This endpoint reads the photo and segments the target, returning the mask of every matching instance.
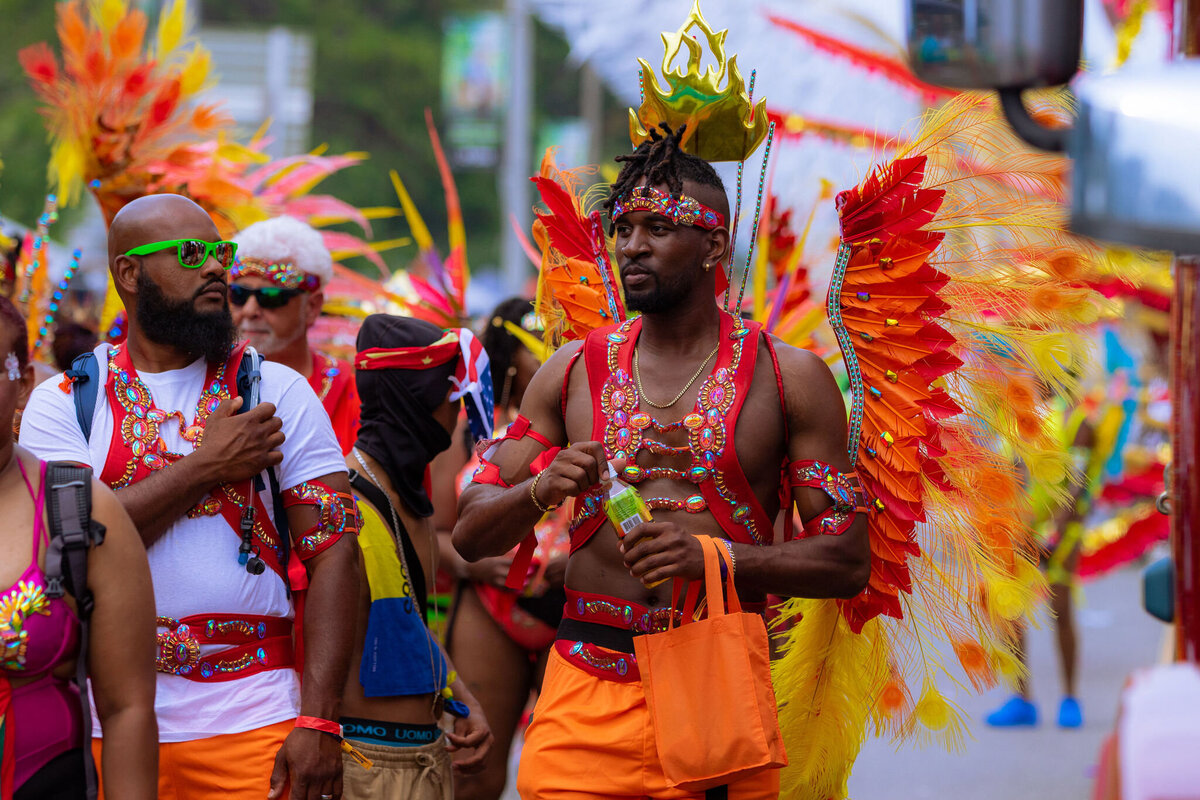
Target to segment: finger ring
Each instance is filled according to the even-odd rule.
[[[324,794],[320,795],[321,800],[334,800],[334,795],[330,794]]]

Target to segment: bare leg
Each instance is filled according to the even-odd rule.
[[[454,774],[454,796],[462,800],[497,800],[506,788],[509,753],[515,732],[527,703],[533,677],[533,669],[527,652],[513,641],[490,616],[471,587],[466,586],[461,593],[448,649],[458,671],[483,708],[495,739],[482,772],[474,775]]]
[[[1075,696],[1076,662],[1077,641],[1073,622],[1071,592],[1069,584],[1052,584],[1050,602],[1055,618],[1056,639],[1059,652],[1060,668],[1064,694],[1070,696]]]
[[[1036,707],[1032,705],[1030,682],[1027,673],[1027,666],[1025,625],[1023,621],[1015,621],[1007,633],[1008,643],[1015,658],[1022,667],[1022,674],[1018,674],[1015,688],[1018,693],[985,717],[987,724],[996,727],[1031,726],[1036,725],[1038,716]]]
[[[1056,638],[1060,660],[1060,669],[1064,695],[1074,697],[1076,692],[1077,656],[1078,641],[1073,616],[1073,581],[1078,565],[1080,551],[1078,543],[1062,564],[1066,573],[1072,579],[1065,583],[1055,583],[1051,585],[1050,603],[1055,619]]]
[[[1023,621],[1015,621],[1012,628],[1010,642],[1014,656],[1023,668],[1017,679],[1016,684],[1017,693],[1027,701],[1031,701],[1031,695],[1026,648],[1026,628]]]

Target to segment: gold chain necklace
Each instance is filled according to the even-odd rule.
[[[659,409],[668,409],[676,404],[698,379],[708,364],[718,352],[720,344],[718,344],[700,365],[689,381],[671,401],[664,405],[657,404],[647,397],[643,389],[640,376],[638,350],[635,345],[633,356],[633,368],[635,383],[641,400],[653,407]]]

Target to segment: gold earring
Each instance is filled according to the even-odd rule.
[[[709,262],[705,261],[703,264],[703,268],[705,272],[709,272],[711,269],[711,265]]]

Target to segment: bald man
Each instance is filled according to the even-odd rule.
[[[88,464],[112,487],[139,529],[151,564],[159,626],[156,711],[160,739],[158,796],[163,799],[283,797],[332,800],[341,796],[341,751],[336,732],[354,622],[351,601],[357,597],[357,521],[341,451],[322,406],[303,377],[279,363],[262,363],[259,404],[245,410],[235,382],[246,346],[235,344],[226,280],[237,246],[221,240],[211,217],[191,200],[173,194],[136,199],[116,214],[109,233],[109,266],[129,318],[127,341],[115,347],[102,343],[91,354],[97,392],[88,435],[77,417],[79,381],[88,379],[89,367],[83,364],[36,389],[25,412],[21,443],[44,460],[70,460]],[[277,518],[273,478],[285,512]]]

